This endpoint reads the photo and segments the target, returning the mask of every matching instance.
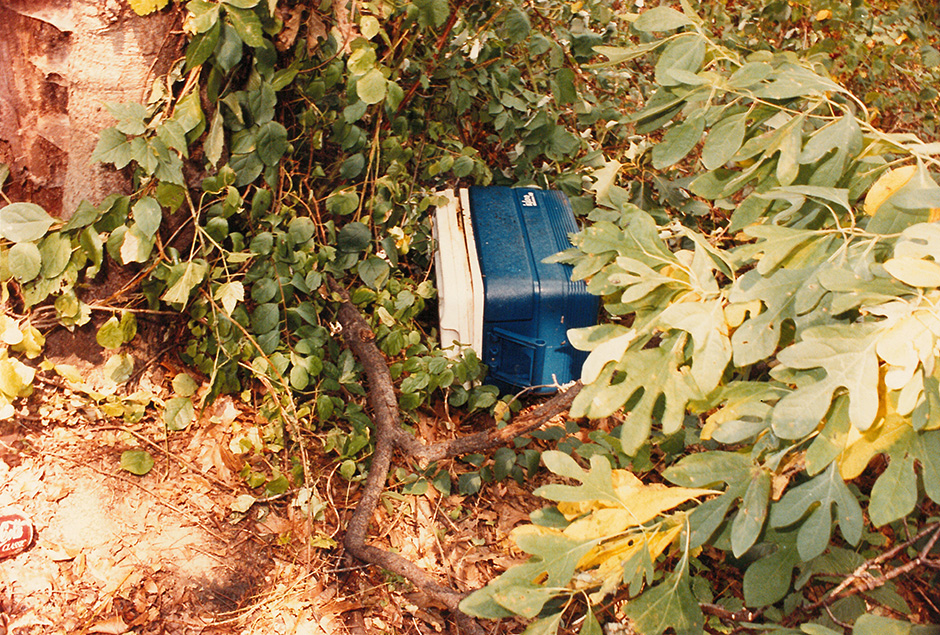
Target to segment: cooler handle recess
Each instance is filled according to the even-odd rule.
[[[547,346],[544,340],[531,338],[494,326],[488,332],[485,345],[486,361],[491,377],[522,388],[529,387],[535,383],[537,371],[543,367],[545,353]]]

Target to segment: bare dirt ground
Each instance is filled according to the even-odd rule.
[[[0,507],[21,510],[33,520],[37,538],[28,550],[0,562],[0,635],[75,634],[195,635],[200,634],[353,634],[453,632],[451,616],[427,602],[402,579],[344,558],[340,544],[345,523],[357,499],[357,485],[341,478],[311,440],[311,487],[260,500],[241,513],[249,489],[238,472],[247,461],[266,461],[271,457],[233,454],[231,441],[267,424],[248,405],[224,396],[186,430],[168,434],[160,418],[148,413],[135,425],[107,414],[88,396],[45,381],[10,420],[0,423]],[[507,533],[538,503],[511,482],[497,485],[489,497],[440,496],[432,489],[424,497],[387,494],[372,521],[374,543],[398,552],[460,590],[477,588],[514,561],[507,554]],[[153,469],[143,477],[120,469],[121,453],[134,448],[146,449],[156,460]],[[167,380],[158,374],[141,378],[141,386],[159,394]],[[492,632],[518,631],[518,625],[504,622]]]

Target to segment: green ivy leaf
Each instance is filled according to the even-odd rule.
[[[0,236],[15,243],[21,243],[34,241],[44,236],[55,220],[45,212],[44,208],[32,203],[18,202],[7,205],[0,210]]]
[[[195,412],[193,404],[190,398],[186,397],[176,397],[167,399],[163,416],[167,429],[174,431],[184,430],[191,424],[195,416]]]
[[[247,9],[241,9],[228,5],[226,12],[228,21],[235,30],[242,42],[253,48],[263,47],[264,43],[263,29],[261,22],[258,16],[254,11]]]
[[[384,260],[375,256],[371,256],[359,264],[358,269],[358,274],[361,280],[368,286],[373,289],[378,290],[382,288],[388,279],[390,272],[390,265]]]
[[[120,460],[120,467],[124,470],[139,476],[144,476],[154,467],[154,460],[150,454],[146,451],[137,449],[138,450],[127,450],[122,453]]]
[[[162,211],[158,202],[149,196],[145,196],[138,200],[132,208],[132,214],[137,226],[144,235],[148,238],[152,238],[158,230],[162,220]]]
[[[198,385],[191,375],[187,373],[178,373],[172,381],[172,384],[174,392],[181,397],[192,397],[198,389]]]
[[[269,121],[260,126],[257,133],[257,152],[259,157],[265,165],[273,166],[277,165],[287,149],[288,145],[287,130],[279,123],[275,121]]]
[[[99,139],[93,152],[91,160],[107,163],[111,163],[118,169],[122,169],[128,165],[133,157],[131,145],[126,135],[125,135],[112,126],[103,130],[99,134]]]
[[[251,314],[251,320],[252,332],[259,335],[274,331],[278,328],[280,321],[280,316],[279,305],[276,303],[265,303],[257,306]]]
[[[442,26],[449,16],[450,9],[447,0],[415,0],[413,4],[418,8],[418,17],[419,23],[422,27],[433,26],[438,28]]]
[[[514,7],[505,15],[504,24],[509,41],[513,43],[518,43],[525,39],[528,35],[531,29],[530,21],[527,14],[518,8]]]
[[[107,349],[114,350],[120,348],[124,343],[124,334],[117,317],[112,315],[98,330],[96,336],[96,340],[98,344]]]
[[[371,230],[365,224],[358,222],[352,222],[345,225],[340,231],[337,237],[337,248],[341,251],[349,253],[356,253],[365,250],[371,242],[372,238]]]
[[[28,282],[36,278],[40,274],[42,267],[42,257],[39,249],[35,243],[29,242],[22,242],[16,244],[11,247],[8,253],[8,266],[10,271],[17,280],[22,283]]]
[[[42,262],[41,274],[46,278],[54,278],[63,273],[71,260],[72,252],[72,245],[71,240],[60,232],[53,232],[45,237],[39,245]]]
[[[207,265],[203,262],[199,261],[189,261],[184,264],[182,273],[176,281],[161,297],[165,302],[172,304],[177,304],[185,306],[193,289],[195,289],[204,279],[208,269]]]
[[[356,81],[356,93],[363,102],[370,105],[379,103],[386,98],[387,86],[387,80],[380,70],[376,68],[372,68]]]
[[[142,263],[148,260],[152,251],[155,241],[154,237],[149,237],[142,232],[138,224],[134,223],[126,229],[124,233],[120,235],[119,260],[122,264],[127,264],[135,262]]]
[[[110,113],[118,122],[115,128],[126,135],[141,135],[148,129],[145,120],[148,116],[148,111],[143,105],[134,102],[122,103],[109,102],[106,106]]]
[[[208,134],[204,143],[204,148],[207,159],[212,166],[216,166],[221,159],[224,148],[225,139],[222,112],[218,107],[213,115]]]
[[[216,19],[208,30],[204,32],[198,32],[192,38],[188,44],[185,57],[186,69],[190,70],[199,66],[206,62],[216,49],[220,38],[221,30],[221,23]]]

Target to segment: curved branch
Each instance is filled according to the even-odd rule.
[[[454,615],[461,629],[476,635],[486,633],[477,622],[459,610],[459,604],[466,594],[442,585],[424,570],[401,556],[366,543],[369,522],[378,503],[392,465],[394,450],[398,449],[405,455],[424,463],[508,444],[520,435],[535,430],[555,415],[566,410],[581,387],[579,383],[569,390],[560,393],[517,421],[501,429],[482,432],[446,442],[425,446],[401,428],[397,398],[386,360],[375,344],[375,335],[356,308],[351,304],[347,291],[330,278],[327,283],[340,300],[337,318],[342,327],[343,339],[364,368],[368,384],[367,397],[376,429],[376,447],[360,499],[348,523],[343,545],[350,555],[362,561],[380,566],[406,578],[422,591],[448,608]]]

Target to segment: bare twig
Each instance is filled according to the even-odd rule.
[[[837,600],[853,595],[873,590],[886,584],[891,580],[922,566],[934,568],[940,566],[939,560],[928,556],[940,537],[940,522],[929,525],[908,540],[898,545],[874,558],[868,560],[858,567],[837,586],[818,601],[806,607],[800,612],[805,614],[822,608],[826,608]],[[899,566],[892,568],[878,577],[872,576],[866,572],[893,558],[926,536],[931,536],[916,557]]]

